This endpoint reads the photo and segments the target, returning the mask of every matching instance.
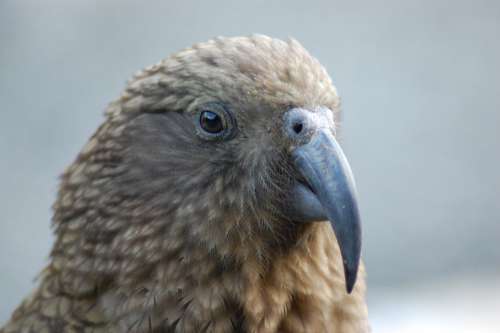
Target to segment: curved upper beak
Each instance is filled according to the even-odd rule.
[[[325,128],[317,128],[308,142],[295,148],[292,152],[294,166],[303,179],[295,184],[292,197],[292,207],[290,211],[294,220],[306,222],[328,220],[333,228],[342,256],[347,293],[350,293],[355,285],[360,258],[361,246],[361,227],[355,185],[351,169],[341,148],[329,129]]]

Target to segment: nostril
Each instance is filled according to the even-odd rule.
[[[306,142],[310,138],[314,131],[317,126],[315,122],[315,118],[314,114],[310,111],[303,109],[295,108],[287,111],[284,115],[283,123],[282,124],[283,134],[295,144],[300,143]]]
[[[303,129],[303,124],[300,122],[296,122],[295,124],[294,122],[292,129],[293,127],[293,130],[296,134],[300,134]]]

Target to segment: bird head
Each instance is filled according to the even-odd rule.
[[[286,42],[259,35],[239,38],[217,38],[179,52],[139,73],[131,80],[122,96],[108,107],[106,120],[65,176],[65,186],[70,187],[76,184],[85,205],[106,213],[108,220],[92,223],[101,235],[109,232],[108,246],[123,246],[123,251],[135,251],[133,230],[145,239],[141,252],[151,250],[153,257],[159,259],[165,253],[188,248],[202,248],[216,256],[245,258],[256,256],[266,261],[293,246],[312,222],[329,221],[335,233],[343,259],[347,290],[352,291],[359,265],[361,233],[354,183],[349,165],[336,139],[336,129],[338,117],[338,96],[326,71],[298,42],[291,40]]]

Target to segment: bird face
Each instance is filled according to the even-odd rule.
[[[234,252],[240,242],[254,243],[275,251],[282,251],[293,245],[310,222],[329,220],[333,228],[343,257],[347,291],[351,291],[355,283],[359,260],[361,235],[354,183],[349,165],[335,137],[338,100],[335,89],[324,69],[295,41],[283,42],[260,36],[248,38],[217,39],[181,52],[139,74],[131,83],[119,102],[118,111],[109,115],[125,124],[119,136],[120,146],[125,147],[123,157],[126,171],[114,178],[129,198],[142,198],[139,215],[158,215],[168,224],[176,224],[183,242],[204,245],[214,252]]]

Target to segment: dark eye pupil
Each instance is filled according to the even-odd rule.
[[[200,116],[200,124],[203,129],[204,130],[210,133],[214,134],[222,132],[224,128],[222,120],[220,116],[214,112],[210,111],[203,111]]]

